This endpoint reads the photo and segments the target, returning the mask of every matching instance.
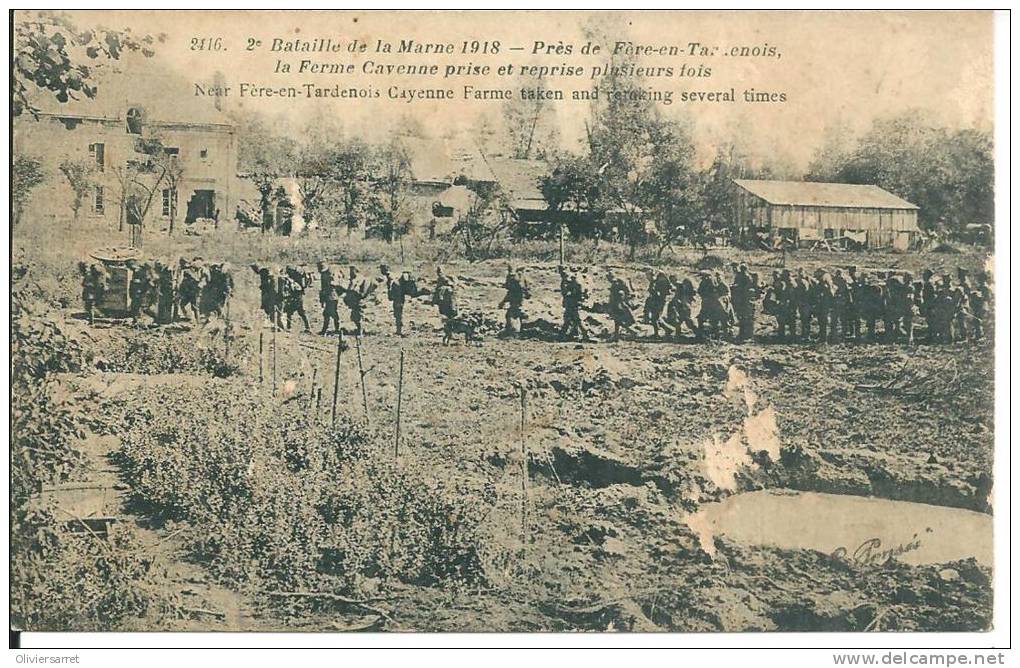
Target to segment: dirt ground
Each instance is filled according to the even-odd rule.
[[[401,390],[400,446],[427,460],[437,476],[489,480],[507,500],[519,495],[522,442],[528,469],[523,566],[529,577],[481,592],[401,585],[373,605],[386,610],[386,620],[363,608],[292,612],[245,592],[228,592],[175,554],[171,537],[165,556],[200,610],[190,628],[221,629],[499,631],[568,630],[697,631],[790,630],[972,630],[988,628],[991,617],[991,573],[972,560],[928,566],[850,564],[820,552],[738,544],[722,536],[711,536],[711,550],[686,521],[701,505],[741,491],[788,489],[884,497],[991,512],[993,353],[991,342],[912,347],[885,344],[791,345],[763,341],[747,344],[654,341],[647,330],[639,341],[577,343],[553,341],[550,334],[560,320],[555,264],[520,260],[532,292],[524,338],[497,337],[505,261],[444,264],[460,285],[461,309],[483,314],[483,341],[443,346],[436,308],[419,298],[406,308],[407,337],[396,337],[382,289],[367,310],[366,335],[340,355],[339,410],[367,421],[382,439],[395,439],[398,386]],[[258,311],[257,277],[247,268],[236,268],[237,294],[231,306],[234,356],[242,371],[237,392],[262,392],[269,404],[298,399],[328,420],[336,359],[336,338],[293,332],[274,332]],[[839,266],[883,267],[981,266],[973,256],[881,256],[837,257]],[[71,304],[64,310],[71,326],[111,358],[134,333],[125,322],[89,327],[77,317],[81,306]],[[171,336],[211,346],[222,339],[220,323],[176,329]],[[594,302],[605,300],[604,266],[586,271]],[[614,264],[644,295],[643,267]],[[304,300],[314,332],[321,323],[313,289]],[[606,317],[589,313],[587,323],[597,337],[607,333]],[[788,262],[811,269],[830,258],[810,254]],[[768,274],[780,258],[761,257],[755,270]],[[434,277],[430,263],[411,265],[427,281]],[[358,263],[363,272],[376,277],[378,261]],[[774,328],[770,318],[762,318],[758,330],[767,336]],[[224,382],[208,377],[180,382]]]

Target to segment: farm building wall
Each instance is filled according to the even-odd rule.
[[[94,166],[92,191],[84,202],[79,214],[81,218],[116,225],[120,216],[120,185],[115,169],[138,157],[134,147],[139,135],[128,132],[125,121],[117,119],[70,117],[40,115],[38,119],[20,118],[15,122],[14,139],[19,153],[40,159],[45,173],[45,182],[32,192],[26,207],[26,214],[53,220],[71,217],[72,190],[58,167],[66,159],[89,161]],[[237,201],[236,192],[237,141],[234,127],[226,124],[206,124],[154,122],[148,124],[161,137],[165,146],[177,149],[183,175],[178,187],[176,222],[182,225],[190,210],[200,217],[219,209],[221,222],[232,219]],[[168,224],[163,193],[156,193],[145,224]]]
[[[752,194],[741,189],[737,194],[737,227],[742,229],[751,228],[762,228],[776,230],[796,230],[798,239],[838,238],[848,233],[866,233],[866,245],[870,247],[905,246],[913,242],[918,231],[917,211],[912,209],[883,209],[877,208],[786,205],[773,205]]]

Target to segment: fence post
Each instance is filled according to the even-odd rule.
[[[272,334],[271,351],[272,367],[272,395],[275,399],[276,394],[277,368],[277,329],[278,329],[276,320],[277,314],[277,309],[274,307],[274,320]]]
[[[340,361],[342,349],[342,344],[343,338],[342,333],[338,333],[337,338],[337,344],[333,393],[332,399],[331,422],[333,426],[335,426],[336,420],[336,413],[338,394],[338,389],[340,373]]]
[[[559,228],[559,265],[563,265],[565,258],[565,225],[562,223],[560,223]]]
[[[259,335],[259,381],[260,387],[264,384],[264,332],[260,330]]]
[[[398,390],[395,435],[394,452],[395,458],[399,456],[401,433],[401,420],[402,398],[403,373],[404,369],[404,352],[401,348],[399,361]]]
[[[366,420],[366,424],[370,424],[370,417],[367,399],[367,393],[365,380],[366,372],[364,371],[361,348],[361,337],[356,335],[356,345],[357,359],[359,371],[363,401],[363,406]]]
[[[520,439],[521,461],[521,521],[522,541],[526,542],[528,530],[527,521],[528,483],[528,473],[527,450],[525,436],[526,408],[526,390],[523,384],[520,387]]]
[[[313,366],[313,369],[311,379],[310,392],[309,397],[308,406],[309,412],[314,404],[315,394],[317,374],[317,366]]]

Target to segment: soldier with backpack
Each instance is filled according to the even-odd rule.
[[[504,334],[510,335],[514,333],[513,321],[518,321],[519,331],[523,331],[524,323],[523,303],[530,295],[520,269],[515,273],[512,267],[508,265],[506,278],[504,283],[505,295],[499,304],[499,308],[506,307]]]
[[[396,332],[397,336],[406,336],[403,332],[403,311],[407,298],[419,297],[422,293],[418,291],[417,283],[407,271],[402,272],[399,278],[394,278],[390,273],[388,266],[381,264],[380,269],[387,286],[387,298],[391,301],[393,312]]]
[[[291,327],[293,315],[298,314],[304,326],[304,332],[310,332],[310,325],[304,307],[304,301],[305,291],[311,283],[311,277],[305,272],[289,264],[279,280],[279,300],[282,310],[285,326],[288,331]]]
[[[332,322],[334,333],[341,334],[338,306],[340,293],[345,289],[338,284],[334,271],[324,261],[318,261],[317,266],[320,278],[319,299],[322,310],[323,323],[319,335],[326,335]]]
[[[349,308],[351,320],[354,326],[354,335],[360,337],[363,333],[364,300],[374,291],[375,284],[360,278],[356,267],[352,265],[349,268],[349,277],[348,284],[343,294],[344,304]]]
[[[190,321],[197,321],[200,315],[199,302],[203,291],[208,282],[209,274],[201,259],[197,258],[190,262],[182,258],[179,263],[180,273],[178,291],[178,301],[179,315]]]
[[[561,294],[564,314],[560,335],[564,339],[580,337],[585,340],[589,339],[589,334],[581,319],[580,312],[587,298],[587,294],[576,274],[576,270],[571,270],[561,265],[558,270],[561,278]]]

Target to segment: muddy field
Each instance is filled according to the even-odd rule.
[[[162,524],[124,497],[120,515],[164,541],[160,554],[195,614],[184,627],[224,629],[499,631],[570,630],[694,631],[795,630],[974,630],[987,628],[991,618],[991,570],[974,559],[911,566],[899,560],[847,560],[820,551],[733,540],[697,519],[699,509],[732,495],[762,489],[819,492],[917,502],[991,514],[993,355],[991,342],[912,347],[879,344],[791,345],[770,342],[771,318],[759,322],[765,340],[746,345],[655,341],[647,330],[638,341],[571,343],[554,341],[550,335],[560,319],[555,266],[548,262],[522,261],[533,298],[525,307],[530,323],[523,338],[500,338],[503,261],[444,264],[459,281],[462,310],[479,312],[486,323],[481,343],[443,345],[436,308],[418,299],[405,309],[408,336],[394,336],[387,302],[370,303],[364,338],[347,337],[339,360],[337,412],[362,425],[399,463],[412,460],[437,481],[490,490],[500,530],[491,535],[512,559],[489,565],[485,584],[449,586],[393,581],[373,582],[357,597],[282,596],[227,582],[189,556],[179,536],[202,528]],[[240,268],[230,322],[155,329],[111,321],[88,328],[74,303],[61,310],[66,326],[97,352],[93,369],[61,380],[62,385],[115,416],[140,397],[206,387],[210,397],[254,397],[267,413],[288,410],[314,424],[329,423],[336,370],[336,338],[273,330],[258,312],[256,276]],[[180,347],[223,351],[231,371],[162,369],[160,360],[139,366],[139,342],[158,339]],[[99,467],[117,474],[118,427],[105,437],[86,439]],[[604,300],[604,265],[587,270],[594,302]],[[891,258],[901,266],[961,262],[934,255]],[[642,267],[612,263],[643,292]],[[864,255],[837,262],[877,268],[891,259]],[[928,528],[920,515],[896,543],[903,546]],[[608,332],[608,319],[592,312],[586,322],[598,338]],[[314,332],[321,323],[312,290],[305,301]],[[807,513],[787,520],[808,527],[820,519]],[[766,273],[779,258],[759,258],[757,270]],[[377,262],[363,262],[359,268],[375,277]],[[432,269],[420,262],[418,272],[428,281]],[[814,256],[801,260],[809,269],[821,261]],[[396,442],[399,389],[400,437]]]

